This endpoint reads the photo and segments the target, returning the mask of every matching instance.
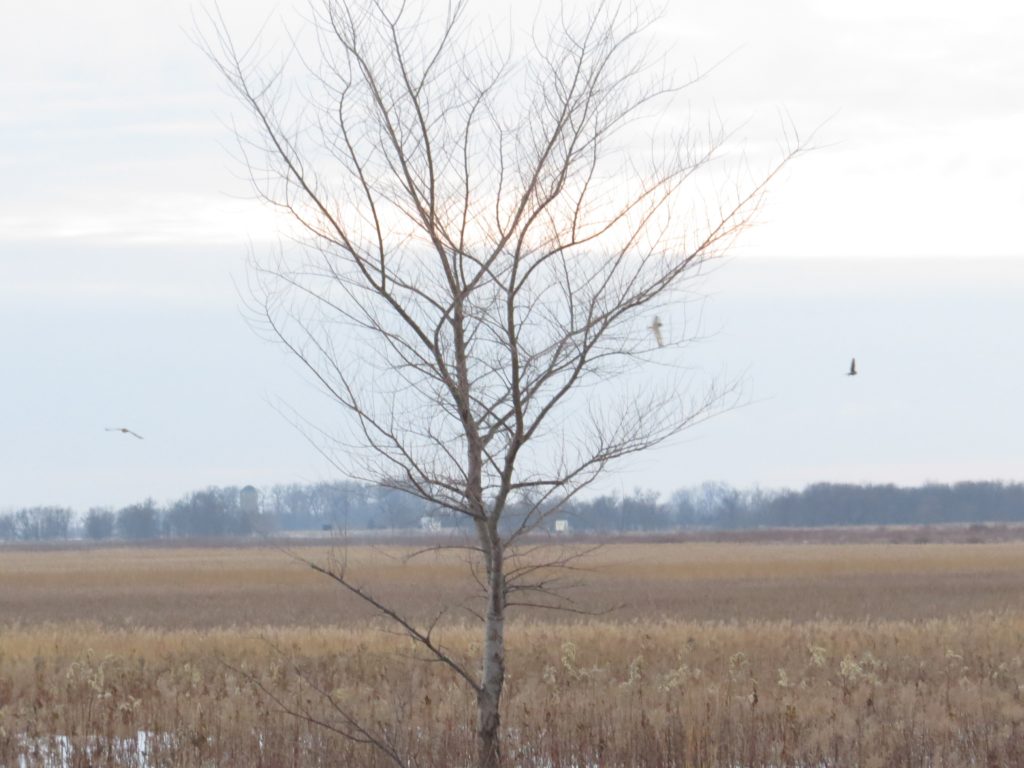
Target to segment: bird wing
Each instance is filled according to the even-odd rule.
[[[141,435],[129,429],[124,427],[110,428],[109,427],[104,430],[109,431],[119,432],[131,435],[139,439],[144,439]]]
[[[661,332],[662,324],[659,317],[656,316],[652,322],[650,327],[654,334],[657,343],[659,347],[663,346],[663,340]]]

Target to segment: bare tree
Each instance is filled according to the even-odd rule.
[[[316,425],[323,449],[350,476],[406,492],[466,522],[479,566],[483,644],[479,667],[446,651],[432,631],[393,610],[353,580],[337,561],[317,568],[372,605],[475,692],[478,711],[478,763],[483,768],[500,764],[500,708],[505,672],[506,611],[517,605],[560,606],[552,566],[571,566],[573,554],[537,558],[528,537],[618,459],[654,447],[721,408],[733,393],[729,386],[695,385],[677,357],[685,341],[662,324],[705,263],[721,255],[748,224],[770,179],[801,147],[795,138],[759,177],[742,163],[726,178],[717,163],[729,136],[716,125],[663,130],[658,125],[687,83],[671,80],[646,38],[652,20],[629,3],[600,2],[583,17],[538,21],[523,52],[511,40],[500,54],[492,36],[474,35],[466,21],[466,0],[454,0],[439,19],[415,13],[411,4],[376,0],[322,0],[312,11],[306,40],[295,38],[290,57],[272,67],[258,45],[239,49],[218,13],[202,44],[254,121],[237,133],[244,162],[258,197],[291,216],[290,244],[252,272],[263,323],[308,369],[345,415],[340,427]],[[659,376],[634,376],[640,363],[658,361]]]

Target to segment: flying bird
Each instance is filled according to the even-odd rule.
[[[119,427],[117,428],[105,428],[105,431],[119,432],[133,436],[136,438],[141,440],[144,439],[141,435],[127,428],[123,427]]]
[[[650,329],[653,333],[658,346],[663,348],[663,338],[661,333],[662,325],[660,319],[656,314],[650,326]]]
[[[856,359],[852,357],[849,371],[846,375],[851,376],[855,376],[859,373],[856,368]]]

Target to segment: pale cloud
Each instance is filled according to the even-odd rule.
[[[966,8],[959,3],[881,2],[864,3],[724,0],[713,4],[687,0],[672,4],[655,35],[671,47],[671,65],[685,72],[725,61],[685,95],[696,115],[715,110],[736,130],[737,145],[759,168],[776,156],[787,119],[806,134],[821,125],[817,139],[823,149],[797,164],[776,190],[763,228],[743,247],[758,252],[795,255],[948,254],[974,249],[991,254],[1022,253],[1020,239],[1008,224],[1006,200],[1019,205],[1024,165],[1017,142],[1024,108],[1017,91],[1024,60],[1020,7],[991,0]],[[143,3],[116,0],[87,4],[47,0],[38,4],[18,4],[0,34],[0,70],[20,75],[0,79],[0,166],[16,182],[1,193],[0,239],[85,237],[122,241],[268,239],[268,218],[235,203],[211,200],[212,193],[243,197],[249,192],[230,153],[233,137],[225,125],[240,110],[226,96],[215,71],[190,40],[193,6],[187,2]],[[281,30],[278,18],[297,24],[300,3],[222,3],[225,19],[244,41],[269,17],[271,34]],[[529,2],[487,11],[497,23],[528,29],[539,4]]]
[[[826,116],[834,111],[881,114],[892,127],[923,118],[957,121],[982,112],[995,115],[1020,114],[1019,73],[1024,65],[1024,15],[1016,4],[992,2],[968,6],[958,3],[935,12],[931,3],[898,2],[877,4],[830,2],[749,3],[744,0],[726,0],[716,3],[674,3],[669,14],[674,23],[663,26],[664,38],[680,35],[679,58],[684,61],[694,56],[706,67],[728,52],[735,51],[705,84],[709,96],[733,108],[756,106],[819,110]],[[688,21],[696,15],[705,34],[687,38]]]
[[[103,196],[84,194],[50,201],[48,208],[43,212],[33,205],[13,205],[0,218],[0,243],[44,242],[54,240],[75,240],[105,242],[112,244],[172,244],[196,246],[251,242],[265,244],[275,242],[289,226],[278,214],[270,213],[255,200],[229,198],[225,196],[148,194],[129,196],[107,191]]]
[[[897,257],[1024,256],[1024,236],[1017,224],[1024,195],[1024,146],[1017,137],[1024,135],[1024,113],[999,117],[989,115],[966,117],[956,123],[926,124],[919,130],[897,127],[878,116],[855,117],[843,112],[826,125],[819,137],[824,147],[796,163],[771,193],[759,225],[748,234],[740,247],[748,252],[785,256],[818,257],[893,256]]]
[[[1018,262],[977,262],[977,255],[1023,256],[1024,137],[1024,5],[994,0],[820,0],[679,0],[654,32],[670,49],[669,65],[687,73],[724,61],[685,95],[672,119],[718,114],[736,133],[727,158],[747,157],[758,168],[776,157],[787,120],[805,133],[819,127],[816,150],[788,168],[771,191],[759,222],[739,243],[736,263],[764,270],[756,274],[728,268],[706,280],[709,328],[721,332],[689,358],[693,365],[748,371],[752,405],[712,423],[627,476],[626,482],[670,488],[713,478],[772,485],[830,479],[911,481],[1020,476],[1018,385],[1024,374],[1015,354],[1024,279]],[[186,0],[39,0],[5,5],[0,38],[0,343],[4,351],[0,457],[0,503],[107,503],[182,492],[206,483],[290,480],[323,465],[266,402],[276,394],[295,404],[312,400],[279,349],[259,343],[240,316],[238,290],[249,250],[264,254],[288,227],[255,201],[233,158],[230,120],[243,112],[226,94],[216,72],[188,38],[194,4]],[[303,2],[221,0],[227,24],[247,41],[269,15],[271,33],[280,35],[279,17],[294,20]],[[129,421],[159,437],[150,453],[131,455],[101,432],[105,419]],[[501,27],[511,18],[521,41],[541,2],[475,5],[471,11]],[[855,389],[841,374],[853,353],[864,366]],[[963,257],[962,269],[943,272],[933,256]],[[864,256],[907,257],[899,269]],[[217,422],[216,439],[195,441]],[[804,256],[808,263],[770,258]]]

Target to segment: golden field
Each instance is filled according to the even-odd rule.
[[[1024,542],[998,544],[611,543],[590,557],[573,597],[582,608],[612,611],[594,616],[536,611],[517,615],[509,626],[509,676],[504,715],[508,764],[527,766],[1024,766]],[[122,548],[0,552],[0,765],[55,765],[59,749],[69,754],[66,765],[296,766],[388,764],[373,752],[281,710],[283,706],[335,724],[342,713],[353,713],[389,737],[421,766],[469,765],[473,751],[473,702],[450,674],[416,660],[415,650],[358,604],[282,550],[271,547]],[[426,621],[443,605],[468,599],[471,585],[463,555],[451,552],[405,561],[408,548],[357,546],[344,550],[352,573],[387,601]],[[452,653],[472,659],[480,646],[469,616],[455,611],[439,630]],[[325,547],[301,546],[292,553],[319,562],[329,555]]]

